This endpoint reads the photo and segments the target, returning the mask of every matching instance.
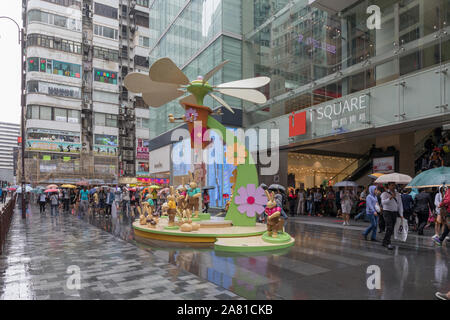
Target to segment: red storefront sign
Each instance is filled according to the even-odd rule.
[[[289,118],[289,137],[293,137],[306,134],[306,111],[295,114],[293,113]]]

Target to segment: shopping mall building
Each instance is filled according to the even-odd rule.
[[[262,89],[268,100],[263,106],[224,97],[235,110],[235,115],[225,111],[219,119],[229,128],[279,130],[279,167],[277,173],[260,177],[261,182],[295,186],[303,185],[308,188],[349,178],[364,184],[368,182],[367,175],[373,172],[399,172],[415,175],[415,162],[423,150],[424,142],[436,128],[443,128],[450,120],[449,98],[450,94],[450,43],[449,38],[450,0],[316,0],[278,1],[258,0],[171,1],[155,0],[150,11],[151,30],[156,36],[150,50],[150,63],[168,55],[192,79],[204,74],[224,60],[231,60],[210,82],[215,85],[230,81],[266,75],[272,79],[271,83]],[[211,191],[211,206],[223,206],[223,195],[229,193],[233,164],[216,164],[198,168],[173,163],[170,154],[179,155],[186,149],[181,142],[174,143],[171,137],[176,124],[167,123],[168,114],[183,115],[183,109],[176,101],[160,108],[150,108],[150,174],[156,177],[168,177],[180,183],[190,170],[206,170],[206,184],[218,185],[219,191]],[[219,107],[216,101],[206,100],[206,104],[214,108]]]

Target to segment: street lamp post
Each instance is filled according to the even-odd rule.
[[[22,212],[22,219],[26,219],[25,196],[25,190],[26,192],[25,183],[25,167],[24,163],[25,159],[25,122],[24,113],[26,101],[25,90],[25,53],[25,32],[23,28],[20,28],[19,24],[13,19],[9,17],[5,16],[0,16],[0,19],[6,19],[10,20],[15,23],[18,28],[18,40],[21,47],[21,182],[22,194],[21,198]]]

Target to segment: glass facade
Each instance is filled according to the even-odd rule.
[[[247,3],[243,8],[243,52],[244,78],[259,76],[269,76],[273,81],[261,91],[270,99],[265,105],[260,106],[244,103],[244,125],[251,125],[377,86],[405,75],[440,64],[449,60],[450,44],[448,35],[440,36],[450,21],[450,0],[392,0],[362,0],[337,14],[329,13],[309,5],[307,0],[289,1],[274,1],[256,0],[251,4]],[[367,7],[375,5],[381,9],[381,29],[373,28],[368,21],[371,15],[367,13]]]
[[[207,82],[214,85],[241,79],[242,75],[242,61],[241,57],[242,47],[240,38],[242,33],[241,12],[241,6],[242,0],[196,0],[188,2],[181,0],[155,0],[150,13],[150,65],[160,58],[169,57],[180,67],[189,79],[194,80],[200,75],[204,75],[224,60],[232,60],[225,67]],[[154,138],[163,133],[176,127],[176,124],[171,124],[167,121],[169,113],[179,117],[185,112],[177,100],[159,108],[150,108],[150,139]],[[223,97],[231,106],[238,109],[242,107],[241,100],[227,97]],[[220,105],[208,96],[204,103],[214,109]]]

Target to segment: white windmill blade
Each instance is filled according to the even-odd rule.
[[[190,94],[192,95],[190,95],[180,100],[179,103],[182,104],[186,103],[187,104],[197,104],[197,101],[194,95]]]
[[[217,101],[232,113],[234,114],[235,113],[233,109],[221,98],[220,97],[213,94],[209,94],[211,97]]]
[[[170,90],[166,89],[165,92],[163,88],[162,87],[161,90],[157,91],[147,92],[143,92],[142,96],[146,104],[147,104],[152,107],[159,107],[176,99],[180,97],[185,94],[185,92],[178,90]]]
[[[263,94],[259,91],[252,89],[225,89],[217,88],[215,91],[223,94],[229,96],[235,97],[244,100],[249,101],[256,104],[262,104],[267,102],[267,100],[264,94]]]
[[[141,93],[147,90],[154,85],[156,85],[159,83],[154,83],[149,77],[147,74],[137,73],[130,73],[125,77],[124,82],[125,87],[130,91],[136,93]]]
[[[212,77],[228,63],[230,62],[230,60],[226,60],[207,73],[203,78],[203,83],[205,83]]]
[[[225,83],[216,86],[216,88],[227,89],[240,89],[238,88],[247,89],[254,89],[262,87],[270,83],[271,79],[267,77],[255,77],[257,78],[252,78],[241,80]]]
[[[176,65],[171,59],[167,58],[163,58],[153,63],[149,71],[149,76],[152,81],[181,85],[188,85],[190,82],[186,76]]]

